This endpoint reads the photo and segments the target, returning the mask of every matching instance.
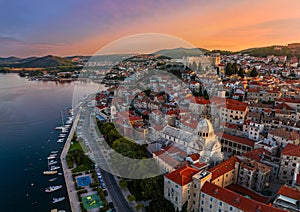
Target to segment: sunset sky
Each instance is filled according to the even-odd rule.
[[[174,0],[170,1],[156,0],[152,1],[130,0],[53,0],[49,1],[33,0],[0,0],[0,57],[13,56],[23,57],[30,56],[38,56],[51,54],[63,56],[70,55],[92,55],[107,44],[123,37],[143,33],[160,33],[167,34],[181,38],[195,46],[209,49],[238,50],[246,48],[278,44],[284,45],[295,42],[300,42],[300,4],[298,0],[290,0],[286,1],[280,0],[226,0],[214,0],[204,1],[200,0],[190,1]]]

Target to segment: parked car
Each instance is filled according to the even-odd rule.
[[[103,190],[104,195],[107,196],[108,196],[108,194],[107,190]]]

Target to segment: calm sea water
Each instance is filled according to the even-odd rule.
[[[70,211],[66,189],[63,178],[63,176],[59,176],[57,181],[51,183],[47,181],[55,176],[45,176],[41,173],[47,169],[47,157],[52,150],[61,150],[63,143],[56,143],[58,132],[53,128],[61,124],[61,111],[67,116],[67,108],[71,106],[74,85],[71,83],[60,84],[53,82],[47,82],[29,81],[14,74],[0,74],[0,169],[0,211],[36,211],[40,212],[49,211],[54,208],[62,209]],[[62,183],[64,186],[62,190],[50,193],[44,192],[45,187]],[[52,198],[63,196],[67,197],[63,202],[52,204]]]

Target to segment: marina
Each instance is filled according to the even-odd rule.
[[[0,177],[1,181],[5,181],[1,188],[5,190],[0,196],[6,202],[1,206],[1,211],[49,211],[54,208],[58,208],[60,210],[71,211],[70,206],[68,201],[63,201],[52,205],[52,194],[46,193],[44,189],[52,185],[62,185],[64,187],[55,192],[57,198],[64,196],[68,199],[63,176],[58,175],[59,169],[56,174],[42,173],[49,170],[47,157],[51,154],[58,154],[56,158],[51,160],[59,161],[56,166],[60,164],[59,156],[64,143],[57,143],[57,138],[62,130],[53,130],[57,126],[61,126],[61,111],[66,120],[69,115],[68,110],[72,101],[73,88],[73,84],[57,84],[53,82],[29,81],[25,78],[21,78],[16,74],[0,74],[0,85],[1,89],[0,94],[0,107],[3,112],[1,116],[1,136],[0,138],[2,146],[1,150],[1,167],[5,170],[9,170],[13,167],[12,171],[3,172]],[[48,180],[58,177],[54,182]],[[25,106],[26,112],[23,111]],[[22,180],[18,180],[21,176]],[[7,198],[8,196],[15,198]]]

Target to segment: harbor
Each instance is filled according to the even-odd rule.
[[[0,78],[0,106],[2,113],[0,122],[1,130],[0,142],[2,146],[0,150],[1,166],[6,171],[2,173],[0,177],[2,182],[6,182],[0,187],[7,192],[0,194],[1,199],[5,199],[5,204],[2,205],[1,211],[49,211],[56,208],[59,210],[71,211],[69,203],[65,184],[63,176],[58,174],[63,172],[61,168],[56,175],[44,175],[42,172],[48,170],[48,164],[47,157],[51,154],[58,154],[58,159],[64,143],[57,143],[59,132],[53,129],[61,124],[61,111],[65,117],[69,116],[67,109],[71,105],[74,86],[70,83],[62,84],[57,84],[53,82],[27,81],[27,79],[21,78],[16,74],[2,74]],[[45,188],[53,185],[64,185],[61,189],[51,193],[46,193]],[[53,197],[58,197],[66,196],[66,200],[53,204]],[[55,166],[61,166],[58,162]],[[48,180],[57,178],[55,181]]]

